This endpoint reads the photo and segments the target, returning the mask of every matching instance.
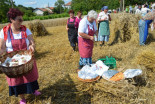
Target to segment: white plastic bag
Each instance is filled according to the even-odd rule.
[[[108,70],[110,68],[104,64],[101,60],[100,60],[96,62],[96,68],[97,66],[96,70],[97,68],[96,73],[97,74],[100,76],[102,76],[104,72]]]
[[[123,73],[125,78],[133,78],[134,77],[142,74],[142,70],[140,69],[128,69]]]
[[[95,72],[95,68],[94,70],[91,66],[94,66],[92,65],[85,65],[78,73],[78,77],[82,79],[92,79],[97,77],[98,76]]]

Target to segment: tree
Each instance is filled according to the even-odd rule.
[[[7,12],[10,10],[8,9],[12,7],[12,2],[9,0],[0,0],[0,23],[1,23],[7,22]],[[13,4],[14,6],[14,1]]]
[[[119,1],[117,0],[72,0],[72,5],[71,6],[73,10],[77,11],[81,10],[82,11],[87,11],[88,13],[88,11],[93,9],[94,10],[101,10],[102,7],[106,5],[109,6],[110,9],[114,9],[119,7]]]
[[[34,14],[33,11],[34,9],[31,7],[25,7],[22,5],[20,5],[16,6],[14,2],[11,2],[14,0],[0,0],[0,23],[4,23],[8,22],[7,15],[8,10],[9,12],[9,8],[12,8],[12,4],[14,8],[18,8],[20,10],[24,13],[24,17],[28,17],[35,16],[35,12]]]
[[[63,7],[65,3],[64,0],[57,0],[55,3],[55,5],[54,12],[59,13],[61,13],[65,10],[64,9]]]
[[[27,17],[35,16],[35,12],[34,14],[33,11],[34,9],[31,7],[24,7],[23,5],[19,5],[14,8],[17,8],[24,13],[24,16]]]
[[[45,15],[49,15],[48,11],[46,11],[42,14],[45,16]]]

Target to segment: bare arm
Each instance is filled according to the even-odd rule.
[[[4,54],[5,52],[6,54],[6,48],[4,39],[1,39],[0,37],[0,55]]]
[[[33,53],[35,50],[35,45],[34,40],[31,34],[30,36],[29,34],[28,39],[30,43],[29,48]]]
[[[69,29],[67,25],[66,24],[66,29],[68,32]]]
[[[94,39],[94,37],[92,36],[90,36],[84,33],[79,32],[79,34],[82,38],[89,39],[93,41]]]
[[[111,21],[111,17],[112,16],[108,15],[109,17],[109,21]]]
[[[98,20],[98,22],[101,22],[106,20],[108,18],[106,18]]]
[[[143,18],[145,20],[153,20],[154,16],[155,15],[151,12],[147,13]]]
[[[95,34],[98,38],[98,31],[96,29]]]

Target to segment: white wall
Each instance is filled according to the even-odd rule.
[[[38,9],[37,9],[32,12],[36,13],[38,15],[43,15],[44,12]]]
[[[70,6],[64,6],[69,9],[72,7]]]
[[[52,13],[53,11],[51,9],[47,8],[44,9],[51,11]]]

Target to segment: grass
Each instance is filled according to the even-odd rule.
[[[110,83],[105,84],[105,80],[103,78],[96,83],[82,83],[77,80],[77,75],[75,69],[78,69],[79,54],[78,52],[74,52],[71,47],[68,40],[67,31],[65,30],[65,26],[61,26],[49,27],[46,28],[50,35],[42,37],[35,37],[36,49],[36,54],[37,64],[39,72],[39,80],[40,90],[43,94],[39,97],[35,97],[32,95],[27,95],[26,97],[29,104],[92,104],[107,104],[111,103],[112,104],[121,103],[125,104],[129,103],[144,104],[151,104],[155,103],[155,93],[154,89],[155,87],[154,78],[155,78],[153,70],[148,70],[144,67],[136,64],[135,59],[141,53],[145,50],[155,51],[155,42],[153,41],[155,38],[152,38],[146,46],[139,46],[137,42],[138,40],[138,32],[131,33],[131,36],[136,35],[134,38],[126,42],[122,42],[118,41],[113,44],[110,43],[114,40],[112,36],[115,36],[115,32],[112,32],[116,25],[111,25],[111,38],[109,43],[107,43],[112,45],[107,45],[100,48],[99,43],[95,42],[93,53],[93,62],[97,61],[97,59],[102,58],[106,56],[111,56],[116,57],[118,70],[121,68],[129,69],[127,68],[141,68],[143,71],[143,77],[146,83],[141,85],[135,85],[134,88],[136,88],[136,95],[131,98],[121,96],[123,90],[115,94],[115,90],[119,90],[118,86],[112,88]],[[0,104],[14,104],[18,103],[18,98],[13,97],[9,97],[8,92],[7,83],[4,75],[0,75]],[[155,31],[149,33],[153,36],[155,36]],[[126,85],[121,85],[127,88],[131,88]],[[132,92],[131,89],[125,93]],[[140,79],[139,82],[143,80]]]

